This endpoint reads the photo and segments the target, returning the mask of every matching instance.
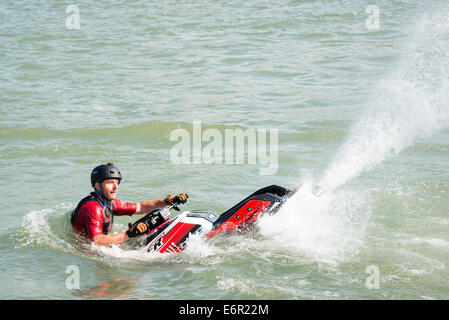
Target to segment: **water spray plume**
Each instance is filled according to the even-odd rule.
[[[362,173],[375,167],[413,144],[418,139],[427,138],[436,132],[449,126],[449,37],[449,14],[447,10],[433,10],[431,14],[424,16],[412,31],[403,55],[390,75],[381,81],[365,105],[365,111],[351,129],[350,133],[318,181],[311,177],[306,177],[299,190],[290,198],[276,215],[262,219],[260,224],[262,233],[293,250],[297,251],[315,261],[335,262],[346,261],[348,257],[356,253],[370,220],[371,212],[367,199],[367,192],[353,192],[347,188],[343,189],[339,188]]]
[[[408,46],[396,69],[391,75],[381,82],[375,90],[373,97],[368,103],[367,110],[353,127],[346,141],[341,147],[325,172],[319,184],[325,190],[331,191],[343,185],[363,172],[371,169],[410,146],[419,138],[425,138],[440,130],[449,126],[449,37],[449,15],[446,10],[430,17],[426,16],[417,25]]]

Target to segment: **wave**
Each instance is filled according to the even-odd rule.
[[[16,235],[16,240],[20,243],[15,247],[18,249],[29,247],[44,247],[67,252],[73,252],[75,248],[70,238],[69,220],[66,211],[73,207],[69,204],[63,203],[51,208],[39,210],[33,210],[29,212],[24,216],[21,227]]]

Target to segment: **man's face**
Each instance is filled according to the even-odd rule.
[[[116,195],[118,191],[118,187],[119,181],[118,179],[105,179],[101,184],[101,188],[102,186],[103,193],[107,201],[111,201],[116,198]],[[99,190],[99,186],[97,186],[98,191]]]

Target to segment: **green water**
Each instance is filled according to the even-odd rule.
[[[5,299],[390,299],[447,299],[449,290],[449,214],[449,37],[449,6],[444,1],[375,1],[379,21],[377,27],[370,1],[137,1],[118,3],[78,1],[79,27],[71,30],[73,11],[66,12],[68,4],[54,1],[5,1],[0,2],[0,178],[0,218],[0,298]],[[182,254],[146,255],[125,246],[107,248],[80,245],[72,235],[67,215],[90,190],[89,173],[95,165],[114,161],[125,177],[120,186],[119,199],[132,202],[160,198],[170,193],[187,192],[190,196],[184,210],[207,209],[221,213],[257,189],[274,183],[289,188],[301,185],[300,192],[275,216],[261,219],[257,232],[216,238],[209,241],[194,238]],[[227,150],[223,143],[222,161],[176,164],[171,154],[177,143],[170,137],[180,129],[192,136],[199,120],[202,134],[209,130],[224,137],[226,131],[277,132],[277,139],[267,134],[267,143],[247,146],[274,152],[272,173],[260,174],[270,164],[258,156],[254,162],[223,161]],[[129,217],[117,217],[113,232],[124,231],[129,221]],[[79,289],[69,286],[72,266],[79,269]],[[316,184],[324,188],[320,198],[310,194]],[[203,153],[209,142],[203,141],[200,147]],[[270,141],[276,142],[277,152],[270,148]]]

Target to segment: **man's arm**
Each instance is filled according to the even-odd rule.
[[[167,204],[176,203],[185,203],[189,195],[184,194],[180,194],[175,196],[168,196],[164,199],[144,201],[140,202],[136,204],[136,211],[133,213],[137,214],[148,213],[158,208],[166,206]],[[142,234],[146,231],[137,226],[135,230],[131,228],[128,231],[130,235],[127,234],[127,232],[123,232],[112,235],[97,234],[93,236],[93,240],[95,244],[105,246],[109,246],[115,244],[120,244],[125,242],[136,235]]]
[[[135,213],[136,214],[145,214],[150,212],[158,208],[164,207],[167,205],[164,200],[165,199],[157,199],[159,200],[154,200],[144,201],[137,203],[137,207]]]
[[[101,226],[102,220],[101,222],[96,216],[91,227],[95,227],[91,232],[93,242],[97,245],[104,246],[108,246],[121,244],[129,240],[129,236],[126,233],[126,231],[111,235],[106,235],[102,233]],[[127,203],[121,202],[117,200],[115,203],[118,207],[117,215],[123,215],[124,213],[129,215],[133,214],[133,209],[131,205],[135,205],[136,209],[134,213],[137,214],[148,213],[160,207],[166,206],[166,202],[162,199],[157,200],[144,201],[134,204]]]
[[[93,237],[93,240],[96,245],[107,246],[109,246],[119,244],[126,242],[129,238],[126,232],[122,232],[113,235],[109,235],[99,234]]]
[[[177,204],[184,203],[187,201],[188,195],[184,193],[182,193],[174,196],[168,195],[166,198],[157,200],[144,201],[137,203],[137,208],[135,212],[136,214],[143,213],[148,213],[158,208],[173,204],[173,203]]]

